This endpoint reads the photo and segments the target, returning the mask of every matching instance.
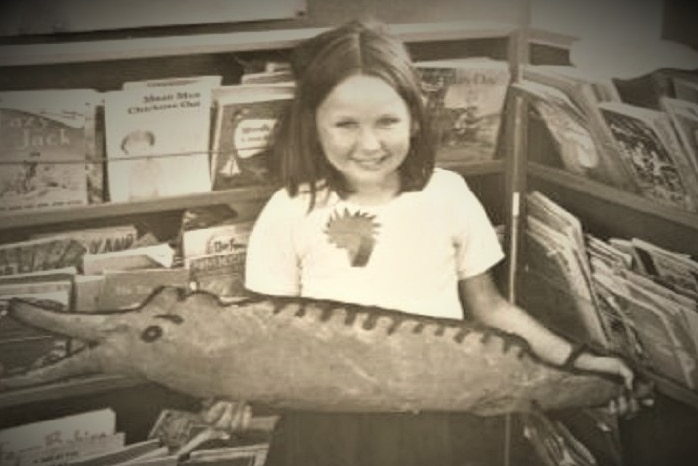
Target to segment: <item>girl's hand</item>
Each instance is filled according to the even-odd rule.
[[[200,414],[206,423],[210,424],[214,428],[228,432],[234,432],[248,429],[252,415],[250,406],[244,401],[232,401],[216,399],[206,399],[202,401],[202,410]]]
[[[597,356],[589,354],[585,354],[579,358],[575,366],[581,369],[608,374],[622,380],[624,389],[618,397],[610,401],[607,407],[610,413],[616,415],[630,418],[635,415],[642,406],[653,406],[654,400],[646,393],[638,393],[635,379],[635,375],[631,368],[620,358],[611,356]]]

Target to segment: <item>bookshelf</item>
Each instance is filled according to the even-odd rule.
[[[568,172],[554,164],[553,158],[540,154],[532,154],[530,139],[542,133],[529,131],[533,126],[545,124],[537,115],[531,115],[526,111],[517,136],[517,157],[508,161],[515,166],[511,170],[512,178],[509,184],[522,193],[535,190],[540,191],[581,219],[585,230],[599,237],[642,238],[667,249],[698,256],[698,245],[694,242],[698,229],[698,213],[660,204],[639,194],[627,191]],[[698,409],[698,392],[648,369],[639,368],[640,375],[653,383],[659,392],[692,408]],[[524,109],[529,108],[528,96],[519,91],[512,94],[513,103]],[[527,272],[517,268],[511,278],[517,287],[521,287]],[[555,290],[562,301],[574,299],[568,290]],[[544,143],[535,145],[537,150],[548,151],[554,146]],[[521,216],[525,215],[525,204],[521,204]],[[522,261],[520,251],[516,260]],[[521,242],[520,234],[515,241]]]

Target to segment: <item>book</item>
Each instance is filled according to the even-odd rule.
[[[216,465],[239,466],[263,466],[266,460],[269,444],[265,443],[251,445],[246,445],[234,447],[195,450],[191,452],[189,458],[186,462],[187,465],[205,465],[212,466]]]
[[[199,83],[211,88],[221,86],[222,82],[222,75],[197,75],[199,76],[179,77],[131,81],[125,81],[122,85],[122,90],[128,90],[146,87],[161,87],[189,85]]]
[[[46,448],[34,449],[21,454],[18,459],[17,466],[28,466],[32,465],[53,466],[60,466],[68,464],[77,464],[81,463],[82,458],[101,454],[107,451],[117,450],[123,447],[125,440],[125,435],[122,431],[114,434],[95,437]]]
[[[550,321],[556,330],[577,341],[605,348],[609,346],[607,332],[597,310],[591,287],[585,276],[580,260],[568,238],[534,217],[528,216],[527,221],[527,246],[530,252],[527,256],[529,270],[537,276],[538,288],[552,285],[560,291],[551,295],[552,299],[548,298],[547,308],[557,311],[557,315],[553,312],[543,318],[543,322]],[[564,306],[560,306],[561,294],[569,302]],[[534,306],[526,305],[530,309]],[[535,305],[541,306],[542,302]]]
[[[219,190],[248,185],[268,183],[272,174],[270,154],[277,122],[290,103],[293,96],[293,89],[288,86],[269,85],[265,86],[230,86],[216,91],[215,104],[215,128],[213,132],[211,174],[213,189]]]
[[[673,77],[672,81],[674,88],[674,94],[676,98],[694,103],[698,103],[698,76],[694,75],[690,77],[687,75]]]
[[[121,251],[97,254],[84,254],[82,261],[82,270],[84,274],[89,275],[101,274],[108,270],[127,270],[157,268],[168,268],[172,267],[174,259],[174,251],[167,243],[161,243],[156,245],[129,249]]]
[[[86,275],[80,274],[75,277],[74,282],[74,299],[72,311],[76,312],[92,312],[100,310],[100,297],[102,296],[105,284],[105,276],[100,274],[98,275]]]
[[[604,121],[598,106],[602,97],[594,88],[593,82],[594,78],[584,78],[582,72],[574,74],[557,72],[554,68],[538,65],[528,65],[522,67],[522,78],[528,80],[556,88],[564,93],[577,107],[585,116],[586,125],[599,153],[599,160],[603,165],[603,179],[613,186],[636,193],[638,188],[631,168],[619,153],[613,136]]]
[[[241,76],[240,83],[243,84],[262,84],[285,83],[294,83],[294,78],[290,69],[281,69],[277,70],[256,72],[245,73]]]
[[[609,76],[587,69],[582,69],[578,67],[569,65],[534,65],[540,72],[553,74],[588,84],[593,92],[593,94],[598,102],[611,101],[621,101],[621,96],[613,79]]]
[[[427,110],[434,122],[436,135],[439,147],[437,154],[437,161],[486,161],[495,158],[505,99],[511,76],[508,63],[496,60],[471,58],[465,59],[422,61],[415,63],[420,79],[421,87],[425,97]]]
[[[599,103],[602,115],[617,144],[619,152],[633,171],[636,183],[643,195],[660,203],[688,210],[695,210],[698,198],[698,180],[697,175],[675,136],[668,116],[662,112],[621,103]]]
[[[607,166],[607,160],[598,149],[596,142],[588,127],[587,117],[582,112],[569,98],[565,93],[556,88],[531,81],[523,80],[512,84],[512,88],[524,92],[529,98],[532,106],[540,116],[555,143],[560,160],[566,171],[609,184],[614,182],[613,178],[608,176],[612,169]]]
[[[18,456],[30,451],[46,449],[74,444],[92,439],[110,436],[116,434],[116,418],[115,413],[110,407],[71,415],[59,418],[34,422],[0,430],[0,464],[14,464]]]
[[[37,239],[43,238],[54,239],[62,239],[69,238],[74,240],[81,244],[85,249],[87,253],[96,254],[119,251],[128,249],[135,245],[138,235],[138,231],[134,225],[119,225],[115,226],[66,231],[33,235],[32,238]]]
[[[245,292],[244,283],[245,261],[248,240],[252,227],[252,222],[238,222],[232,224],[228,224],[184,231],[182,237],[185,265],[190,271],[192,284],[199,290],[207,291],[222,297],[239,296]]]
[[[137,464],[136,460],[145,455],[151,454],[156,450],[159,454],[167,452],[160,449],[160,442],[156,439],[147,439],[145,440],[124,445],[119,447],[87,455],[83,455],[70,463],[71,465],[80,466],[111,466],[126,463]]]
[[[97,298],[96,311],[131,308],[139,305],[158,288],[163,286],[176,287],[187,290],[189,286],[189,271],[183,268],[159,268],[155,269],[143,269],[123,271],[104,270],[104,280],[100,287],[100,293]]]
[[[698,263],[689,257],[679,255],[639,238],[632,238],[631,243],[636,259],[635,263],[638,271],[648,276],[654,277],[662,284],[690,298],[698,298]]]
[[[99,93],[88,89],[63,90],[9,91],[0,93],[0,159],[4,165],[0,173],[0,216],[20,211],[48,210],[86,205],[89,201],[88,190],[88,172],[93,168],[89,159],[96,156],[94,116]]]
[[[211,88],[205,84],[196,83],[187,85],[138,88],[108,92],[105,96],[105,122],[109,197],[112,202],[122,202],[210,191],[209,159]]]
[[[687,156],[694,172],[698,173],[698,104],[678,99],[663,97],[660,101],[660,106],[669,116],[683,149]]]

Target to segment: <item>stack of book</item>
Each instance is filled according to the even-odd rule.
[[[233,433],[219,429],[204,421],[202,414],[174,409],[163,409],[153,424],[147,438],[127,443],[125,433],[117,430],[117,416],[113,409],[105,408],[70,415],[58,418],[33,422],[0,430],[0,464],[18,466],[40,465],[45,466],[73,465],[78,466],[127,466],[234,465],[262,466],[266,458],[271,431],[278,417],[273,415],[253,417],[247,429]]]
[[[637,364],[691,389],[698,389],[698,263],[687,255],[667,250],[639,238],[626,239],[616,238],[600,239],[582,231],[577,219],[540,192],[531,192],[527,197],[529,212],[527,227],[526,281],[525,306],[554,331],[572,339],[627,356]]]
[[[629,83],[603,77],[568,66],[530,65],[523,68],[523,80],[514,84],[514,88],[529,97],[532,107],[544,124],[558,152],[561,165],[568,171],[633,192],[659,203],[685,210],[694,211],[698,210],[698,167],[696,130],[698,126],[698,102],[687,92],[681,92],[681,100],[673,89],[681,86],[657,86],[644,91],[657,93],[650,99],[640,101],[629,98],[639,93],[628,92]],[[698,75],[682,72],[673,77],[675,82],[698,84]]]

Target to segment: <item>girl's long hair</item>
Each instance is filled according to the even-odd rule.
[[[274,150],[280,180],[291,196],[297,195],[301,187],[307,186],[310,192],[310,206],[312,210],[318,188],[323,183],[342,196],[351,192],[343,177],[327,160],[320,145],[315,118],[317,109],[332,90],[347,77],[360,74],[379,78],[395,89],[408,106],[413,129],[408,153],[399,170],[402,191],[417,191],[423,188],[433,172],[435,155],[434,138],[426,113],[419,80],[408,52],[402,42],[385,31],[381,24],[355,20],[320,34],[299,44],[294,50],[291,57],[291,65],[296,83],[296,93],[294,99],[281,119],[277,128]]]

